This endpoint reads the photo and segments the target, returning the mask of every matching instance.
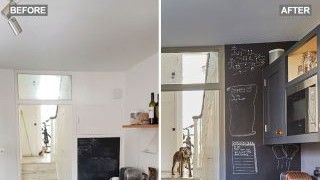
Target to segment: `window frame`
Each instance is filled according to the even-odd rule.
[[[178,91],[193,91],[204,90],[202,91],[211,90],[215,90],[219,91],[219,108],[220,110],[219,115],[220,119],[219,130],[220,128],[219,137],[219,168],[220,166],[219,172],[219,176],[221,180],[226,180],[226,160],[225,127],[225,46],[196,46],[194,47],[165,47],[161,48],[161,53],[181,53],[204,52],[218,52],[218,83],[208,83],[186,84],[161,84],[161,92]]]
[[[18,69],[15,73],[15,83],[16,99],[17,105],[72,105],[73,99],[73,78],[71,74],[66,72],[48,71],[19,71]],[[19,89],[18,78],[19,74],[36,75],[45,75],[70,76],[71,82],[70,87],[71,85],[71,95],[70,99],[58,99],[54,100],[46,99],[20,99],[19,94]]]
[[[218,52],[218,67],[219,69],[218,74],[218,78],[219,82],[215,83],[205,83],[185,84],[161,84],[161,91],[182,91],[203,90],[222,90],[224,87],[224,46],[208,46],[204,47],[174,47],[162,48],[161,53],[181,53],[212,52]]]

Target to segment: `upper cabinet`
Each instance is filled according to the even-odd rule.
[[[317,65],[317,35],[314,35],[314,36],[309,39],[308,39],[295,49],[288,53],[287,58],[287,66],[288,82],[290,82],[295,79],[301,76],[311,72],[311,71],[316,69]]]
[[[267,138],[280,137],[285,135],[285,110],[285,62],[282,57],[274,62],[265,69],[263,73],[264,81],[263,97],[264,101],[263,108],[264,106],[264,137]]]
[[[290,49],[286,52],[276,61],[264,69],[264,94],[263,98],[264,104],[264,144],[306,143],[311,142],[320,142],[319,121],[319,114],[320,112],[318,104],[319,100],[318,92],[320,91],[318,84],[320,77],[320,72],[317,65],[319,47],[318,40],[320,26],[319,26],[305,36],[302,40],[298,42]]]

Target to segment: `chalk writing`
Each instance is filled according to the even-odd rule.
[[[231,49],[231,56],[228,63],[229,67],[230,68],[228,69],[233,71],[232,75],[242,74],[248,72],[253,71],[264,65],[266,61],[266,57],[265,56],[258,53],[254,53],[253,50],[238,48],[235,46],[234,45]]]
[[[232,158],[233,174],[255,174],[258,172],[257,163],[256,147],[254,142],[238,141],[233,141],[232,144]]]
[[[242,85],[232,86],[227,88],[228,96],[229,117],[230,122],[229,125],[229,131],[231,135],[232,136],[236,137],[247,136],[251,136],[256,134],[256,131],[254,130],[255,118],[255,104],[257,92],[257,88],[256,84],[251,84],[247,85]]]

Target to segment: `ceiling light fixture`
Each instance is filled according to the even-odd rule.
[[[13,1],[11,1],[1,10],[1,14],[8,20],[8,23],[13,31],[15,35],[19,35],[22,31],[22,29],[20,25],[15,17],[11,17],[10,12],[10,7],[11,5],[15,5],[17,4]]]
[[[9,24],[15,35],[19,35],[22,31],[22,29],[15,17],[11,17],[8,21]]]

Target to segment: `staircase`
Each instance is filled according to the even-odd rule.
[[[26,163],[22,164],[22,180],[57,180],[56,166],[55,163]]]

